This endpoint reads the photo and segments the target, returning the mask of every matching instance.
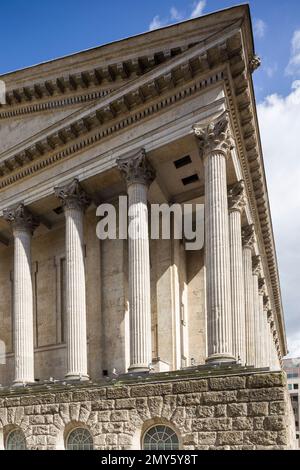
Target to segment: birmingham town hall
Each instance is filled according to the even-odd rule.
[[[0,449],[98,449],[102,450],[155,449],[209,450],[214,449],[294,449],[296,433],[282,363],[287,348],[278,272],[252,78],[261,60],[255,55],[249,7],[245,4],[0,76],[6,87],[6,99],[0,107],[0,337],[1,341],[0,390]],[[153,204],[205,204],[204,244],[201,249],[187,251],[185,240],[150,238],[149,208]],[[129,210],[134,211],[145,236],[98,239],[96,228],[100,220],[96,213],[99,204],[112,204],[118,213],[120,196],[127,196]]]

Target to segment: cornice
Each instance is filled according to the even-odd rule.
[[[233,64],[231,60],[225,74],[226,89],[232,117],[236,140],[246,187],[246,191],[252,218],[255,224],[257,241],[262,258],[267,283],[273,309],[276,313],[275,318],[277,323],[277,327],[280,332],[281,350],[284,357],[287,350],[279,279],[273,231],[263,162],[258,123],[256,113],[251,75],[253,71],[248,59],[243,54],[241,49],[240,58],[236,56]]]
[[[178,90],[174,90],[174,92],[155,101],[151,101],[148,106],[141,107],[135,112],[127,113],[124,118],[120,117],[117,121],[116,119],[110,124],[103,125],[93,131],[88,132],[73,140],[70,145],[66,145],[59,151],[46,152],[44,157],[41,156],[30,163],[25,164],[3,176],[0,179],[0,190],[5,188],[27,177],[30,177],[39,172],[57,163],[66,158],[68,158],[80,151],[84,150],[88,147],[96,144],[104,139],[109,139],[115,134],[124,130],[131,126],[136,124],[141,121],[157,114],[163,110],[200,92],[221,82],[224,74],[220,71],[212,74],[204,80],[200,80]]]
[[[196,45],[176,58],[171,59],[166,65],[150,72],[115,91],[98,103],[89,105],[80,110],[75,112],[58,122],[28,139],[0,154],[0,178],[13,173],[19,168],[59,148],[65,147],[68,142],[76,140],[79,136],[88,134],[92,129],[105,126],[111,121],[123,114],[127,114],[140,105],[150,101],[172,89],[180,88],[184,82],[193,80],[200,75],[204,76],[202,82],[197,84],[198,89],[205,87],[220,77],[216,74],[215,78],[205,77],[209,70],[214,67],[216,63],[227,61],[226,46],[237,28],[229,27],[227,31],[210,39],[209,44]],[[189,95],[191,91],[196,88],[194,83],[186,92],[179,91],[173,98],[174,102]],[[148,112],[152,113],[151,105]]]
[[[172,58],[177,56],[188,49],[188,46],[182,46],[172,49],[158,50],[157,52],[109,64],[86,69],[79,72],[67,74],[62,72],[54,78],[34,81],[28,86],[14,88],[6,92],[6,105],[0,104],[0,119],[4,119],[20,115],[28,114],[39,111],[46,111],[58,107],[87,101],[107,95],[112,87],[119,87],[123,85],[128,81],[143,75],[149,71],[167,62]]]
[[[72,106],[96,100],[102,98],[106,96],[113,91],[113,89],[99,90],[94,89],[87,93],[83,93],[78,95],[74,95],[58,97],[55,99],[50,99],[46,101],[41,100],[40,102],[37,101],[33,103],[21,106],[7,107],[9,108],[2,108],[5,110],[0,111],[0,120],[4,120],[17,117],[30,115],[42,112],[48,111],[52,111],[55,109],[64,108],[67,106]]]

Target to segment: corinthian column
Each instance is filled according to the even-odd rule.
[[[260,339],[260,314],[259,291],[259,278],[261,271],[260,256],[253,256],[252,260],[253,274],[253,297],[254,307],[253,311],[254,315],[254,335],[255,343],[254,341],[255,357],[255,361],[254,363],[255,367],[260,367],[260,346],[261,348]]]
[[[242,244],[241,215],[245,205],[244,181],[240,181],[234,185],[229,189],[228,201],[229,205],[229,228],[230,250],[231,285],[232,318],[233,352],[234,356],[239,359],[242,363],[246,362],[245,305],[244,278],[243,265]]]
[[[262,366],[264,367],[268,367],[269,365],[269,333],[268,328],[269,330],[268,319],[268,312],[270,309],[270,304],[268,295],[264,294],[263,299],[263,317],[262,338]]]
[[[31,268],[31,238],[34,230],[38,225],[37,219],[25,208],[23,204],[21,204],[13,209],[4,210],[4,218],[10,222],[12,228],[14,240],[14,257],[13,300],[14,322],[14,340],[15,362],[15,372],[14,385],[18,386],[26,383],[30,383],[34,382],[34,353],[33,330],[33,298]]]
[[[249,225],[243,228],[242,236],[243,244],[243,262],[244,278],[245,300],[245,319],[246,341],[246,365],[254,365],[255,359],[255,349],[254,322],[253,307],[254,303],[253,292],[252,263],[252,252],[255,238],[253,225]]]
[[[194,130],[197,137],[204,161],[205,183],[205,248],[207,283],[206,287],[207,295],[208,356],[207,362],[226,362],[234,360],[232,344],[231,290],[230,285],[230,268],[229,235],[226,166],[226,162],[232,147],[232,141],[230,136],[228,116],[226,112],[216,121],[212,122],[206,127],[194,126]]]
[[[76,179],[69,184],[63,187],[55,188],[55,194],[62,202],[64,210],[66,225],[65,250],[66,254],[66,299],[67,321],[67,369],[66,378],[69,380],[88,380],[87,365],[87,343],[86,320],[86,288],[84,258],[83,233],[83,220],[84,212],[90,201]]]
[[[130,365],[129,370],[133,372],[148,371],[152,360],[151,333],[151,311],[150,278],[149,242],[148,229],[148,214],[147,201],[148,187],[155,178],[155,174],[154,170],[147,159],[144,148],[136,154],[128,158],[122,158],[118,160],[117,164],[127,184],[128,200],[129,228],[128,253],[129,263],[129,292],[130,314]]]

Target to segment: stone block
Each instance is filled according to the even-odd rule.
[[[196,416],[200,418],[212,417],[214,414],[214,407],[212,406],[203,406],[201,405],[196,407]]]
[[[238,430],[242,431],[245,430],[249,430],[253,429],[253,421],[251,418],[242,416],[240,416],[232,419],[232,429],[234,430]]]
[[[149,397],[148,400],[148,408],[150,413],[152,417],[160,417],[163,405],[163,398],[161,397]]]
[[[226,417],[227,415],[227,411],[226,404],[218,404],[220,405],[216,405],[212,408],[214,408],[214,416],[217,417]]]
[[[126,410],[115,410],[117,411],[112,411],[111,416],[111,418],[110,418],[112,422],[115,421],[127,421],[128,419],[128,411]]]
[[[247,405],[243,403],[233,403],[227,405],[227,416],[230,417],[234,417],[247,416]]]
[[[264,420],[264,429],[272,431],[280,431],[286,429],[286,419],[282,416],[269,416],[271,417],[266,417]]]
[[[217,437],[217,444],[220,445],[230,445],[230,446],[234,445],[238,445],[243,443],[243,432],[241,431],[227,431],[223,432],[218,432]]]
[[[237,399],[237,391],[221,391],[217,392],[203,392],[202,396],[202,400],[203,404],[209,405],[220,404],[235,402]]]
[[[99,400],[97,401],[93,401],[92,404],[92,409],[93,411],[112,410],[114,409],[114,401],[112,400]]]
[[[193,420],[192,427],[194,431],[214,431],[231,430],[232,428],[232,420],[229,418],[205,418],[201,419],[197,419]]]
[[[248,415],[251,416],[264,416],[268,415],[268,403],[266,402],[260,402],[254,403],[256,402],[252,403],[249,403],[248,406]]]
[[[286,414],[287,406],[285,402],[273,402],[269,403],[269,411],[270,415],[284,415]]]
[[[145,385],[133,386],[131,390],[131,397],[141,397],[156,396],[160,396],[172,394],[172,386],[171,382],[166,384],[149,384]]]
[[[216,441],[217,433],[215,432],[199,432],[198,435],[198,439],[199,445],[214,445]]]
[[[183,381],[178,382],[173,385],[173,393],[175,394],[188,393],[192,393],[206,391],[208,390],[208,382],[205,378],[201,380]]]
[[[244,434],[244,444],[250,444],[267,446],[271,446],[276,445],[277,441],[277,432],[271,431],[245,431]]]
[[[178,395],[178,397],[177,402],[178,406],[184,406],[199,405],[201,402],[201,394],[197,393],[193,393],[195,394],[182,394]]]
[[[107,388],[107,398],[112,399],[130,398],[130,388],[126,386],[114,386],[116,387],[111,387]]]
[[[111,412],[109,411],[99,411],[98,414],[98,421],[101,422],[109,422],[110,420],[110,416]]]
[[[247,379],[247,387],[256,389],[261,388],[286,387],[286,374],[283,372],[271,372],[269,373],[262,373],[250,375]]]
[[[283,388],[263,388],[259,389],[239,390],[237,392],[237,402],[246,402],[265,401],[263,402],[272,401],[284,401],[285,397],[284,390]]]
[[[115,408],[118,409],[127,409],[127,410],[136,408],[135,407],[135,399],[131,398],[123,398],[119,399],[116,399],[115,404]]]
[[[218,391],[231,390],[244,389],[245,387],[246,382],[246,378],[241,376],[229,376],[225,377],[213,377],[209,379],[209,385],[211,390]]]

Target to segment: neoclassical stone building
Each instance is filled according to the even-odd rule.
[[[0,337],[3,351],[0,369],[0,447],[36,449],[141,449],[288,448],[294,445],[294,433],[282,361],[287,349],[276,256],[251,75],[261,62],[255,53],[248,5],[232,8],[1,76],[6,86],[6,102],[0,109]],[[156,239],[147,236],[150,224],[146,209],[152,204],[205,204],[205,241],[202,250],[187,250],[183,239]],[[129,210],[138,219],[143,237],[98,240],[96,207],[103,203],[113,204],[122,219],[124,212],[119,206],[119,196],[127,195]]]

